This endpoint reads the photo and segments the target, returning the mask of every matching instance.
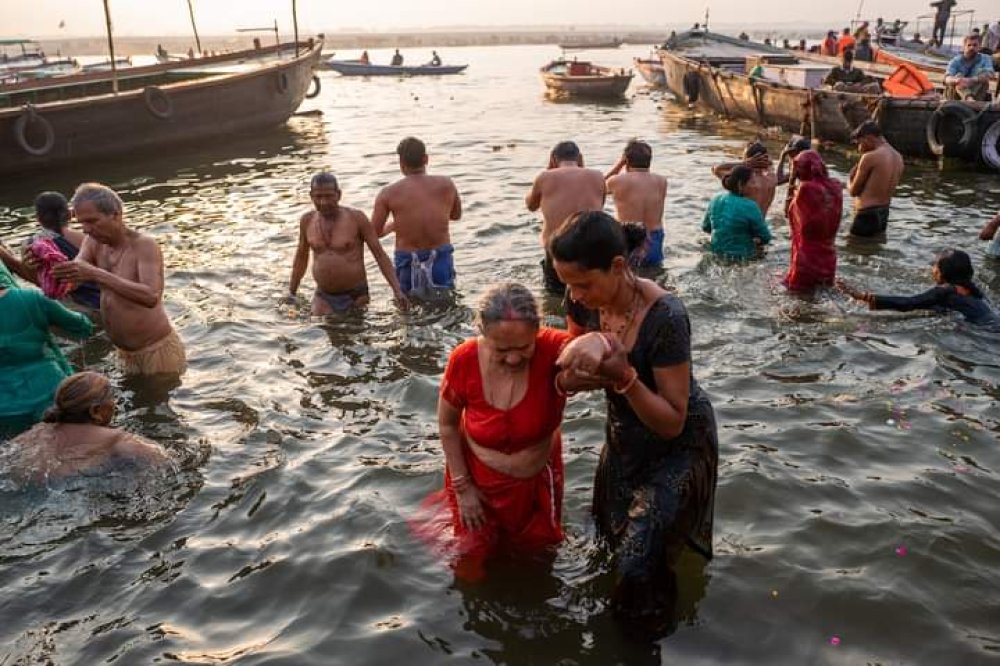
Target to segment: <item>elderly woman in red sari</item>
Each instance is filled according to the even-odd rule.
[[[537,305],[530,291],[518,284],[500,284],[484,294],[476,315],[480,335],[465,341],[453,350],[444,373],[438,406],[439,431],[447,467],[444,490],[430,496],[423,507],[438,516],[418,521],[418,533],[436,539],[451,531],[457,556],[456,571],[460,577],[473,580],[482,576],[485,560],[499,549],[524,553],[544,551],[562,541],[563,464],[559,429],[566,397],[559,384],[558,356],[571,335],[565,331],[541,327]],[[580,342],[600,359],[606,346],[598,334]],[[437,510],[447,505],[447,517]]]
[[[799,183],[791,203],[788,216],[791,239],[791,256],[789,270],[783,282],[790,291],[810,291],[821,286],[832,286],[835,280],[837,259],[835,241],[842,215],[843,200],[842,183],[828,176],[827,168],[818,153],[812,150],[807,150],[800,153],[793,161],[794,173]]]

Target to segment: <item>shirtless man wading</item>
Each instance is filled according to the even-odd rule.
[[[646,142],[634,139],[627,143],[622,156],[606,176],[606,188],[613,198],[619,222],[638,222],[646,228],[647,238],[646,243],[630,257],[630,261],[637,267],[654,267],[662,265],[664,236],[663,215],[668,185],[666,177],[650,172],[652,153],[651,147]],[[620,174],[623,167],[626,171]]]
[[[600,171],[584,168],[583,158],[577,145],[571,141],[565,141],[556,145],[551,152],[548,168],[536,176],[532,187],[525,199],[528,210],[533,212],[541,209],[543,220],[540,242],[547,253],[542,263],[544,287],[548,292],[561,296],[565,291],[565,285],[559,280],[547,251],[549,239],[568,217],[576,212],[590,210],[601,210],[604,204],[606,189],[604,176]]]
[[[310,196],[316,210],[303,214],[300,220],[299,241],[293,264],[289,287],[290,296],[294,297],[308,266],[311,252],[313,259],[313,276],[316,286],[312,302],[312,314],[318,316],[341,312],[367,304],[370,299],[364,260],[364,245],[367,244],[399,304],[403,304],[405,300],[387,254],[380,244],[374,228],[362,211],[340,205],[341,192],[336,177],[329,173],[318,173],[310,180]]]
[[[892,197],[903,173],[904,165],[902,157],[884,138],[878,125],[873,121],[865,121],[852,133],[852,138],[858,145],[861,156],[860,161],[850,170],[848,187],[849,193],[854,199],[854,217],[849,234],[861,237],[874,237],[883,235],[886,231]]]
[[[71,202],[77,220],[86,237],[75,260],[53,266],[53,274],[59,279],[77,283],[87,281],[96,283],[101,288],[100,309],[103,322],[109,337],[118,350],[119,360],[124,372],[129,375],[182,374],[187,367],[184,348],[163,307],[164,269],[162,255],[155,240],[125,226],[122,201],[112,189],[97,183],[85,183],[78,187]]]
[[[403,178],[382,189],[375,200],[371,223],[379,237],[392,233],[396,234],[394,260],[396,274],[403,293],[427,293],[437,289],[453,289],[455,285],[455,274],[449,228],[450,221],[460,219],[462,214],[461,199],[454,183],[449,177],[428,175],[426,170],[428,159],[424,143],[413,137],[407,137],[398,144],[399,166]]]

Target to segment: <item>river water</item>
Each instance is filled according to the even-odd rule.
[[[406,80],[351,80],[324,71],[322,92],[282,129],[150,157],[133,157],[0,182],[0,234],[11,244],[28,234],[31,199],[43,188],[70,192],[80,180],[101,180],[122,192],[130,224],[159,238],[166,257],[166,306],[188,347],[191,368],[177,387],[125,381],[113,368],[109,344],[100,337],[72,350],[75,361],[111,374],[121,391],[119,424],[165,443],[180,461],[177,476],[130,488],[123,479],[23,493],[0,485],[0,663],[385,664],[494,663],[517,664],[738,664],[981,663],[1000,660],[1000,511],[999,336],[946,317],[870,313],[836,295],[792,299],[777,284],[788,261],[788,229],[779,212],[770,218],[777,238],[765,261],[749,267],[723,267],[706,258],[699,226],[705,202],[718,188],[709,166],[735,155],[756,129],[685,109],[636,83],[618,105],[547,101],[536,69],[557,53],[553,46],[445,50],[445,61],[471,63],[465,76]],[[588,511],[605,410],[600,395],[574,397],[565,414],[566,541],[549,571],[510,562],[481,585],[456,583],[449,569],[412,537],[407,522],[422,499],[442,483],[443,460],[435,426],[436,389],[447,354],[473,331],[469,309],[492,282],[515,279],[540,291],[538,223],[522,200],[555,141],[576,139],[589,165],[608,168],[632,136],[645,137],[654,147],[654,167],[669,176],[666,269],[657,279],[677,289],[691,313],[695,373],[715,402],[721,446],[713,562],[682,561],[681,618],[675,633],[652,645],[623,637],[607,613],[607,556],[595,544]],[[428,142],[432,171],[455,177],[466,207],[453,232],[460,286],[456,304],[398,314],[371,260],[372,304],[363,315],[318,323],[281,303],[295,246],[298,214],[309,207],[308,177],[321,168],[337,172],[346,204],[369,210],[378,189],[396,178],[395,144],[410,133]],[[911,161],[897,197],[886,244],[860,247],[840,241],[841,275],[857,284],[883,291],[915,292],[929,286],[932,255],[949,245],[970,250],[987,293],[1000,296],[1000,266],[985,259],[976,231],[1000,206],[997,176]],[[845,178],[851,157],[825,150],[834,173]],[[618,66],[644,50],[592,53]],[[553,323],[560,306],[544,302]]]

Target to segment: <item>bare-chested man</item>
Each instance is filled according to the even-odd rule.
[[[312,302],[312,314],[319,316],[340,312],[369,303],[369,290],[364,260],[364,245],[367,244],[399,304],[406,302],[394,273],[390,259],[381,245],[373,226],[362,211],[340,205],[341,191],[335,175],[323,172],[312,177],[310,185],[310,197],[316,209],[301,215],[299,227],[299,241],[293,264],[289,287],[290,296],[294,298],[308,266],[311,252],[313,257],[313,276],[316,286]]]
[[[732,171],[735,166],[742,164],[751,168],[754,174],[744,189],[744,196],[753,200],[757,203],[762,215],[766,218],[775,196],[778,179],[766,147],[758,141],[751,141],[744,149],[742,162],[724,163],[713,167],[712,171],[715,176],[721,180]]]
[[[861,156],[860,160],[850,171],[848,189],[854,200],[854,217],[849,234],[861,237],[882,236],[886,231],[892,197],[903,173],[904,163],[900,154],[885,140],[879,127],[874,121],[865,121],[852,133],[852,138],[858,145]]]
[[[542,264],[544,286],[548,292],[562,296],[566,287],[558,278],[547,250],[549,239],[568,217],[576,212],[588,210],[601,210],[604,204],[606,189],[604,176],[600,171],[585,168],[582,155],[577,145],[571,141],[564,141],[556,145],[550,153],[548,168],[536,176],[532,187],[525,200],[528,210],[533,212],[541,209],[543,220],[541,235],[541,242],[546,254]]]
[[[170,322],[163,305],[164,269],[161,252],[154,239],[131,229],[123,222],[123,202],[112,189],[97,183],[85,183],[78,187],[71,202],[78,223],[86,236],[79,253],[73,261],[56,264],[52,273],[59,279],[77,283],[88,281],[96,283],[101,289],[100,309],[103,322],[109,337],[118,350],[119,360],[124,372],[129,375],[182,374],[186,368],[185,352],[182,342]]]
[[[618,219],[621,223],[636,222],[644,226],[647,236],[646,243],[634,253],[630,260],[637,267],[656,267],[662,265],[664,236],[663,215],[668,184],[666,178],[650,171],[652,150],[648,143],[634,138],[627,143],[622,156],[606,176],[606,189],[612,196],[616,209]],[[623,167],[627,171],[620,173]]]
[[[396,236],[394,259],[396,275],[404,293],[427,293],[437,289],[453,289],[455,285],[455,272],[449,228],[450,221],[460,219],[462,212],[460,196],[453,181],[448,177],[427,175],[428,157],[424,143],[417,138],[407,137],[400,142],[397,148],[400,170],[404,178],[382,189],[375,200],[372,221],[376,233],[381,237],[394,232]],[[392,221],[387,223],[391,214]]]

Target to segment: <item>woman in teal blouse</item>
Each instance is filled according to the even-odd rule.
[[[752,259],[757,255],[759,246],[769,243],[772,237],[770,230],[762,215],[760,208],[754,200],[743,195],[753,176],[753,171],[743,164],[734,168],[722,181],[726,191],[715,195],[706,209],[702,225],[704,231],[712,234],[711,241],[711,249],[714,254],[724,259],[742,261]]]
[[[46,298],[39,290],[18,288],[8,271],[0,266],[0,437],[9,436],[39,420],[45,409],[51,405],[55,389],[64,378],[72,374],[73,370],[57,346],[50,332],[50,327],[55,326],[73,337],[84,338],[92,333],[93,325],[85,315],[70,311],[57,302]]]

